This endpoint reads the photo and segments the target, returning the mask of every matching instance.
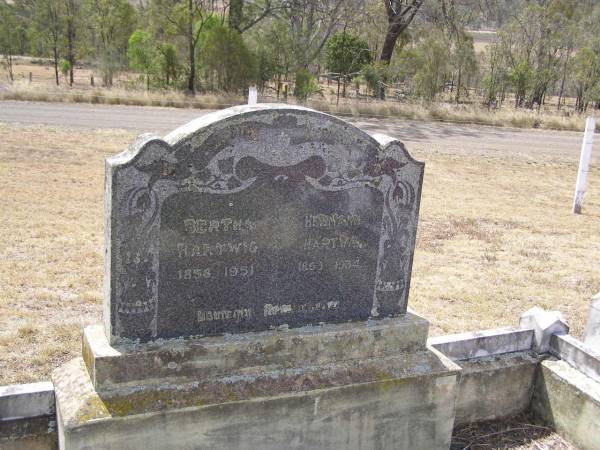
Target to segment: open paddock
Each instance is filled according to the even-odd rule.
[[[561,154],[531,152],[527,147],[513,153],[487,152],[483,144],[479,152],[464,152],[459,145],[450,148],[414,142],[407,147],[415,158],[426,162],[421,211],[409,306],[432,322],[432,336],[516,324],[521,313],[535,305],[564,312],[575,335],[582,335],[590,296],[600,290],[600,166],[592,165],[583,216],[572,215],[570,210],[577,168],[576,161]],[[70,129],[55,127],[0,124],[0,193],[2,209],[0,223],[0,385],[47,379],[52,369],[81,353],[81,326],[101,321],[103,262],[103,204],[104,158],[125,148],[136,137],[133,131]]]

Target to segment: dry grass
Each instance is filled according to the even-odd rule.
[[[13,128],[0,125],[0,190],[1,194],[0,237],[0,384],[35,381],[47,378],[53,368],[80,352],[80,330],[82,325],[96,322],[100,319],[103,233],[102,221],[103,161],[105,155],[118,152],[134,137],[130,134],[115,132],[69,132],[47,128]]]
[[[188,96],[181,92],[168,90],[147,92],[141,89],[137,73],[122,72],[115,80],[115,87],[111,89],[99,88],[100,80],[96,77],[96,87],[90,86],[90,77],[93,72],[90,68],[78,67],[75,73],[74,87],[70,88],[62,76],[60,86],[55,86],[53,66],[30,63],[32,58],[21,57],[14,66],[15,80],[12,84],[0,84],[0,100],[18,100],[151,106],[167,106],[171,107],[217,109],[245,103],[244,97],[222,93]],[[574,113],[571,107],[558,113],[555,106],[548,106],[541,111],[515,110],[510,99],[499,110],[489,110],[480,104],[480,99],[470,104],[455,105],[450,102],[451,95],[447,94],[444,102],[425,104],[402,101],[379,101],[371,98],[359,100],[349,98],[340,100],[340,104],[336,106],[336,95],[331,93],[334,85],[322,84],[324,97],[313,97],[307,105],[318,110],[342,116],[353,117],[388,117],[458,123],[465,123],[522,128],[533,128],[581,131],[585,125],[585,115]],[[259,101],[272,102],[280,100],[272,96],[260,96]],[[29,84],[29,73],[34,81]],[[274,90],[269,88],[268,93],[273,94]],[[290,103],[295,100],[290,96]]]
[[[507,157],[442,153],[437,148],[410,146],[411,153],[427,163],[418,240],[413,270],[410,306],[432,321],[432,334],[450,333],[516,324],[521,313],[534,305],[561,310],[567,316],[576,335],[582,332],[590,296],[600,290],[600,273],[595,262],[600,259],[600,168],[592,167],[584,214],[576,217],[569,212],[576,169],[576,164],[548,156],[539,158],[524,151]],[[103,160],[106,155],[120,152],[135,136],[121,131],[71,131],[57,128],[0,125],[0,194],[2,209],[0,219],[0,385],[48,378],[51,369],[80,352],[80,328],[85,324],[100,321],[103,266]]]
[[[182,92],[169,90],[148,92],[134,89],[120,88],[105,89],[96,87],[92,88],[70,88],[66,86],[50,86],[30,85],[25,81],[17,81],[9,85],[0,86],[0,100],[40,101],[45,102],[105,104],[112,105],[151,106],[208,109],[219,109],[246,102],[241,96],[222,94],[207,94],[188,96]]]
[[[331,102],[315,99],[308,102],[310,107],[322,111],[341,116],[354,117],[378,117],[385,118],[394,117],[407,119],[483,125],[520,128],[537,128],[541,129],[581,131],[585,128],[585,115],[568,112],[559,114],[551,108],[539,112],[525,109],[515,110],[506,106],[498,110],[489,110],[483,106],[475,104],[462,104],[442,103],[424,104],[404,102],[370,100],[366,102],[359,102],[351,100],[344,100],[337,106]],[[600,131],[600,122],[597,129]]]
[[[336,105],[333,99],[321,99],[317,97],[308,101],[307,106],[317,110],[345,117],[397,118],[506,127],[580,131],[584,129],[586,115],[577,114],[572,112],[560,114],[550,109],[541,112],[522,109],[516,110],[506,107],[496,111],[474,104],[460,104],[442,103],[424,104],[408,102],[343,99]],[[198,94],[194,96],[188,96],[178,91],[153,91],[149,92],[133,89],[115,88],[111,89],[95,88],[84,89],[63,87],[52,87],[33,85],[20,81],[0,89],[0,100],[14,100],[121,105],[152,106],[209,109],[218,109],[245,103],[244,97],[222,93],[218,94]],[[278,102],[275,97],[262,97],[258,98],[262,102]],[[600,132],[600,121],[597,128]],[[291,97],[289,103],[294,103]]]
[[[506,420],[490,421],[458,427],[453,433],[451,450],[577,450],[574,446],[565,440],[552,430],[538,423],[526,414]]]

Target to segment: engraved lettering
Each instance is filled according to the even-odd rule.
[[[305,227],[308,228],[327,228],[346,227],[350,226],[354,227],[360,225],[361,221],[359,216],[352,214],[342,215],[334,213],[332,214],[328,214],[306,215],[304,219]]]
[[[199,244],[177,243],[177,254],[179,258],[188,258],[212,256],[216,255],[218,256],[226,254],[231,255],[256,254],[258,250],[258,246],[256,241],[251,241],[235,242],[230,241],[226,242],[219,242],[211,245],[206,243]]]
[[[256,229],[256,223],[249,219],[235,219],[228,217],[217,219],[188,218],[183,220],[184,228],[186,233],[191,234],[219,233],[236,232],[248,230],[251,231]]]

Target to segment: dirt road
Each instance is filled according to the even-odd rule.
[[[414,121],[399,119],[378,119],[348,118],[346,119],[370,133],[384,133],[401,140],[411,149],[457,154],[461,153],[504,156],[512,155],[533,160],[542,157],[577,162],[583,133],[493,127],[436,122]],[[209,110],[178,109],[174,108],[98,105],[7,101],[1,101],[0,106],[0,122],[26,125],[39,124],[63,127],[86,128],[111,128],[133,130],[139,132],[151,132],[163,135],[192,119],[210,112]],[[593,162],[600,161],[600,152],[595,152]]]

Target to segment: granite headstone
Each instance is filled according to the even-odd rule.
[[[128,150],[106,161],[106,210],[105,327],[112,342],[213,335],[265,330],[282,326],[292,327],[382,318],[406,313],[424,164],[413,160],[399,141],[370,135],[340,119],[308,109],[283,105],[258,105],[232,108],[198,118],[163,138],[143,134]]]

